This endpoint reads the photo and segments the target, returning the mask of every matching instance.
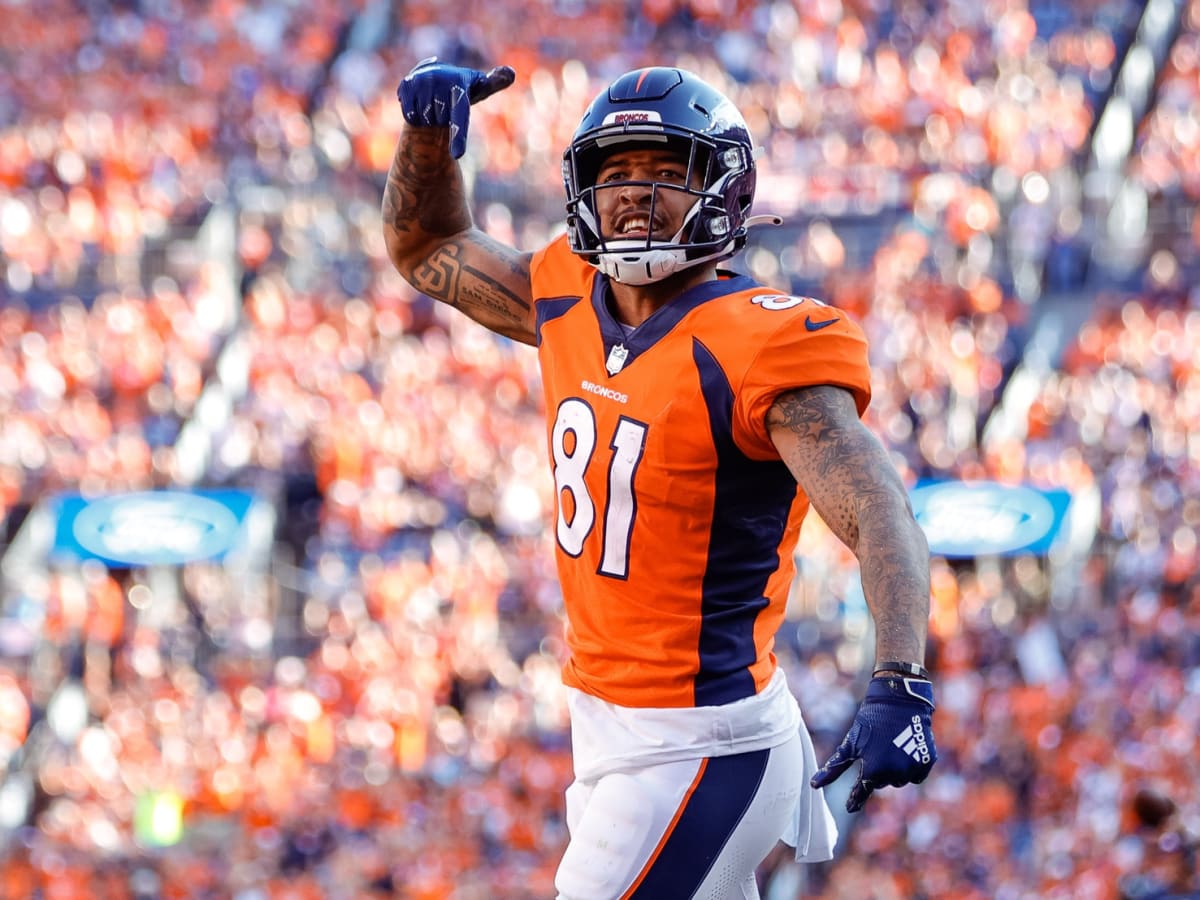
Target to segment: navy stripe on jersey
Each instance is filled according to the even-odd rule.
[[[763,779],[771,749],[708,759],[705,770],[670,834],[642,881],[630,896],[630,900],[656,900],[691,897],[703,882],[728,839],[745,814]]]
[[[627,337],[609,309],[608,301],[611,291],[609,280],[605,275],[594,278],[591,301],[598,320],[603,341],[603,358],[607,359],[614,345],[623,344],[629,352],[622,369],[627,369],[641,353],[653,347],[655,343],[666,335],[693,309],[714,298],[761,286],[748,276],[737,275],[701,283],[680,294],[670,302],[659,308]]]
[[[536,320],[536,344],[540,346],[543,325],[565,314],[577,303],[582,299],[579,295],[553,298],[540,298],[535,302]]]
[[[702,620],[699,644],[700,671],[695,682],[695,705],[719,705],[755,695],[755,683],[749,667],[757,658],[754,629],[758,614],[769,604],[765,595],[768,581],[780,565],[778,545],[784,533],[796,491],[796,481],[782,461],[753,461],[737,448],[732,435],[733,393],[726,375],[708,348],[693,338],[693,358],[698,371],[718,461],[715,477],[715,495],[706,569],[702,584]]]

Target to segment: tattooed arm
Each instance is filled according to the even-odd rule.
[[[493,331],[530,345],[534,342],[534,318],[530,279],[530,254],[522,253],[497,241],[473,226],[459,166],[450,155],[450,137],[448,129],[405,126],[399,139],[385,189],[382,208],[384,233],[389,257],[402,276],[418,290],[435,299],[447,303]]]
[[[864,592],[876,626],[876,663],[886,660],[924,663],[930,592],[928,544],[913,516],[906,491],[883,446],[859,419],[851,393],[836,386],[816,386],[787,391],[777,398],[767,415],[767,429],[783,460],[826,524],[857,555]]]

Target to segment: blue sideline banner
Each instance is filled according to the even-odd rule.
[[[1066,490],[1046,490],[1024,485],[1008,485],[995,482],[922,481],[910,493],[916,520],[926,534],[932,555],[950,558],[967,558],[1024,554],[1044,554],[1050,549],[1063,526],[1071,498]]]
[[[189,491],[169,490],[128,493],[88,498],[78,494],[67,494],[57,498],[55,537],[50,556],[54,562],[70,562],[94,559],[116,566],[177,565],[198,560],[220,559],[240,544],[247,515],[256,498],[251,492],[231,489]]]

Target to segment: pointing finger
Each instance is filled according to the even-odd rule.
[[[515,72],[510,66],[497,66],[490,70],[482,80],[478,80],[469,88],[469,100],[472,105],[510,86],[515,81]]]

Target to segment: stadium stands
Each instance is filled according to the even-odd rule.
[[[1200,4],[1014,0],[990,4],[767,3],[750,0],[648,0],[640,4],[464,2],[450,16],[439,2],[7,4],[0,36],[0,493],[7,545],[0,608],[1,897],[402,897],[416,900],[547,897],[566,833],[559,804],[570,766],[557,670],[562,629],[545,516],[552,506],[535,359],[415,294],[387,265],[377,219],[381,183],[400,123],[393,82],[423,55],[516,66],[518,85],[476,110],[466,164],[480,222],[495,236],[531,249],[560,227],[559,154],[594,87],[616,72],[669,55],[730,92],[765,145],[760,205],[787,216],[788,226],[756,240],[737,264],[771,285],[818,294],[859,316],[872,341],[876,380],[869,420],[908,479],[988,479],[1099,497],[1094,534],[1046,553],[935,559],[931,667],[939,684],[939,766],[921,789],[880,793],[844,830],[837,860],[804,871],[775,858],[761,872],[764,898],[1161,898],[1199,892],[1200,796],[1200,310],[1196,164]],[[198,485],[246,488],[279,509],[277,540],[253,579],[217,560],[153,568],[39,560],[31,532],[62,490],[100,494]],[[852,556],[816,521],[803,535],[801,575],[779,652],[822,754],[838,739],[860,690],[870,637]],[[1147,15],[1163,16],[1170,44],[1119,168],[1127,199],[1098,220],[1087,175],[1096,130]],[[1091,251],[1117,236],[1131,245],[1118,272]],[[208,414],[203,392],[219,388],[221,415]],[[181,436],[203,432],[202,452]]]

